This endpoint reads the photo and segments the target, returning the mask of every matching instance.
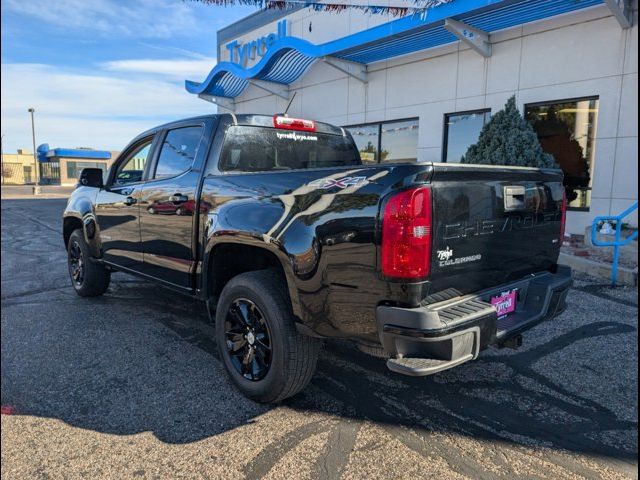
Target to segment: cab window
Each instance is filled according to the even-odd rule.
[[[167,132],[161,148],[154,177],[156,179],[166,178],[178,175],[190,169],[196,157],[203,131],[203,126],[194,126],[174,129]]]
[[[219,166],[221,171],[255,172],[341,167],[353,165],[361,165],[361,159],[352,141],[348,137],[312,132],[301,132],[282,130],[271,128],[248,126],[233,126],[228,129],[226,134]]]
[[[146,164],[149,159],[150,149],[151,151],[152,137],[144,142],[118,166],[113,183],[114,186],[121,186],[136,183],[142,181]]]

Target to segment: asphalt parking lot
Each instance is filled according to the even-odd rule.
[[[526,333],[521,350],[486,350],[479,360],[429,378],[408,378],[388,372],[383,362],[340,342],[325,345],[313,383],[301,394],[277,406],[261,406],[242,397],[226,378],[213,341],[213,330],[202,304],[126,275],[114,274],[109,292],[99,299],[77,298],[69,283],[60,226],[65,200],[2,200],[2,406],[14,408],[11,415],[2,415],[2,478],[356,478],[637,478],[637,289],[609,289],[599,280],[580,277],[570,295],[567,313]]]

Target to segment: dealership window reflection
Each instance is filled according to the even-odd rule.
[[[389,163],[413,163],[417,161],[418,127],[418,120],[409,120],[407,121],[390,122],[381,124],[380,157],[382,162]]]
[[[591,191],[598,109],[598,97],[545,102],[525,105],[525,117],[532,125],[537,134],[543,149],[548,153],[552,154],[565,174],[565,184],[569,202],[568,207],[575,210],[589,211],[591,199]]]
[[[481,131],[484,125],[489,122],[491,115],[490,109],[483,109],[481,110],[445,114],[443,157],[443,162],[455,162],[459,163],[469,147],[477,142]]]
[[[348,128],[360,153],[361,159],[363,163],[378,163],[379,137],[379,124],[372,125],[364,125],[349,127]]]
[[[372,124],[358,125],[346,127],[352,135],[359,151],[363,163],[415,163],[417,159],[418,131],[419,119],[408,119],[395,121],[383,122]]]

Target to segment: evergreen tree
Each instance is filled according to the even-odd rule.
[[[462,158],[460,163],[521,166],[544,168],[559,168],[553,156],[544,152],[533,128],[520,114],[516,106],[515,96],[511,96],[502,110],[496,113],[482,129],[476,144],[470,146]]]

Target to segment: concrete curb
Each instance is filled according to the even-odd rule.
[[[26,195],[16,194],[4,194],[0,196],[0,200],[11,200],[26,199],[30,200],[47,199],[65,199],[69,198],[69,194],[51,194],[46,193],[42,194],[34,195],[24,194]]]
[[[558,264],[566,265],[577,271],[583,272],[593,276],[605,278],[610,281],[612,267],[610,264],[606,264],[560,252]],[[617,283],[621,285],[637,286],[637,269],[634,270],[620,266],[619,265]]]
[[[56,195],[68,196],[75,190],[75,186],[66,186],[44,185],[37,186],[33,185],[2,185],[1,192],[2,197],[19,196],[26,196],[35,197],[47,195]],[[38,193],[34,195],[34,189],[38,188]]]

